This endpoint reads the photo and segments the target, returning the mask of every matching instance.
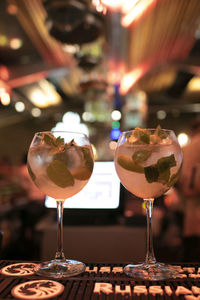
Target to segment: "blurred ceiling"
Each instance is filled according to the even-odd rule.
[[[41,109],[43,114],[51,114],[64,108],[81,111],[89,98],[95,100],[100,94],[110,102],[109,87],[120,82],[121,91],[123,95],[139,90],[146,92],[148,96],[149,111],[154,112],[162,108],[168,111],[173,109],[198,114],[200,110],[200,0],[129,0],[130,10],[123,12],[118,8],[113,10],[108,8],[106,14],[98,13],[90,1],[76,0],[0,0],[0,89],[11,96],[11,103],[7,105],[0,104],[0,126],[4,126],[21,120],[30,117],[30,111],[36,107]],[[26,111],[21,115],[14,110],[14,104],[19,101],[25,102]],[[52,98],[52,106],[46,109],[41,97]],[[137,14],[136,3],[138,10]]]

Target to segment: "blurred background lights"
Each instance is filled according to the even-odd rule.
[[[112,128],[120,128],[120,122],[118,121],[113,121],[112,124]]]
[[[164,110],[161,110],[157,111],[157,119],[161,120],[165,119],[167,114],[166,113]]]
[[[121,119],[121,112],[117,110],[113,110],[115,111],[112,111],[111,116],[111,118],[115,121],[117,121]]]
[[[82,119],[86,122],[94,122],[95,120],[94,115],[90,112],[84,112],[82,115]]]
[[[12,50],[16,50],[20,48],[21,48],[23,43],[21,39],[17,38],[12,38],[9,42],[10,48],[14,49]]]
[[[54,131],[65,131],[78,132],[86,134],[88,136],[89,136],[89,132],[88,127],[84,124],[79,122],[81,121],[80,117],[78,113],[70,112],[68,112],[63,115],[62,122],[58,122],[54,128],[51,129]]]
[[[4,47],[5,46],[8,44],[8,40],[6,36],[4,35],[0,35],[0,46]]]
[[[18,9],[16,5],[12,4],[8,4],[7,8],[7,12],[12,15],[15,15],[17,13]]]
[[[9,93],[6,92],[5,88],[0,88],[0,103],[1,101],[2,105],[6,105],[5,106],[10,104],[10,102],[11,102]]]
[[[111,131],[110,136],[110,138],[114,140],[118,140],[119,136],[120,138],[121,131],[119,129],[115,128],[114,127]]]
[[[25,106],[23,102],[19,101],[15,103],[15,110],[18,112],[23,112],[25,110]]]
[[[62,120],[63,123],[66,124],[72,125],[79,124],[80,122],[80,117],[78,113],[70,112],[68,112],[64,114]]]
[[[5,104],[5,106],[10,104],[11,100],[10,101],[10,96],[6,91],[4,94],[0,96],[1,102],[4,106]]]
[[[33,117],[39,117],[41,114],[41,110],[38,108],[32,108],[31,113]]]
[[[117,143],[116,141],[110,141],[109,146],[110,149],[114,151],[116,149]]]
[[[189,140],[189,138],[187,134],[185,133],[180,133],[178,136],[178,141],[181,147],[183,147],[188,144]]]

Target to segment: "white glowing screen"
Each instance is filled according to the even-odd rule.
[[[93,173],[87,185],[77,194],[70,198],[66,200],[64,204],[64,208],[77,209],[115,209],[119,207],[120,199],[120,182],[115,170],[114,163],[112,162],[95,162],[94,167]],[[56,201],[52,198],[47,196],[45,200],[45,206],[49,208],[56,208]]]

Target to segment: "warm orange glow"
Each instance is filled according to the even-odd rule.
[[[7,7],[7,12],[12,15],[18,14],[17,13],[18,9],[16,5],[12,4],[9,4]]]
[[[117,62],[113,60],[109,60],[108,63],[108,67],[109,71],[107,73],[107,81],[111,84],[113,84],[120,83],[121,79],[125,73],[125,63],[123,61],[119,61]]]
[[[124,75],[121,81],[121,83],[120,90],[121,94],[126,94],[133,85],[144,75],[148,67],[148,65],[141,65],[137,67],[130,72]]]
[[[17,49],[21,48],[23,43],[21,39],[17,38],[12,38],[9,43],[10,47],[15,50],[17,50]]]
[[[134,6],[141,0],[131,0],[133,1],[127,0],[126,2],[125,0],[122,6],[122,10],[121,8],[123,14],[125,14],[129,12],[130,10],[134,8]]]
[[[113,10],[117,10],[121,8],[123,4],[124,0],[101,0],[101,3],[107,7]]]
[[[20,77],[13,79],[7,82],[8,84],[11,88],[15,88],[29,84],[40,81],[41,80],[47,77],[48,73],[47,71],[41,71],[36,73],[30,74]]]
[[[92,0],[92,6],[93,4],[96,8],[97,12],[101,13],[106,14],[107,10],[105,6],[103,4],[102,6],[101,0]]]
[[[8,68],[6,66],[0,65],[0,79],[5,80],[3,81],[7,81],[8,80],[10,76]]]
[[[126,9],[129,7],[124,6],[127,13],[123,16],[122,17],[121,22],[122,26],[127,27],[129,26],[140,19],[142,16],[150,7],[152,5],[157,1],[155,0],[140,0],[133,6],[131,10]],[[123,9],[122,10],[123,12]]]
[[[3,105],[9,105],[10,103],[11,102],[9,93],[6,92],[5,88],[0,88],[0,100]]]

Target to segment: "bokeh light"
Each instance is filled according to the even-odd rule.
[[[19,101],[15,103],[15,110],[18,112],[23,112],[25,110],[25,106],[23,102]]]
[[[40,117],[41,115],[41,110],[38,108],[32,108],[31,113],[33,117]]]
[[[178,136],[178,141],[181,147],[183,147],[188,144],[189,140],[189,138],[187,134],[185,133],[180,133]]]
[[[112,120],[117,121],[119,121],[121,118],[121,112],[117,110],[113,110],[115,111],[112,111],[111,116]]]

